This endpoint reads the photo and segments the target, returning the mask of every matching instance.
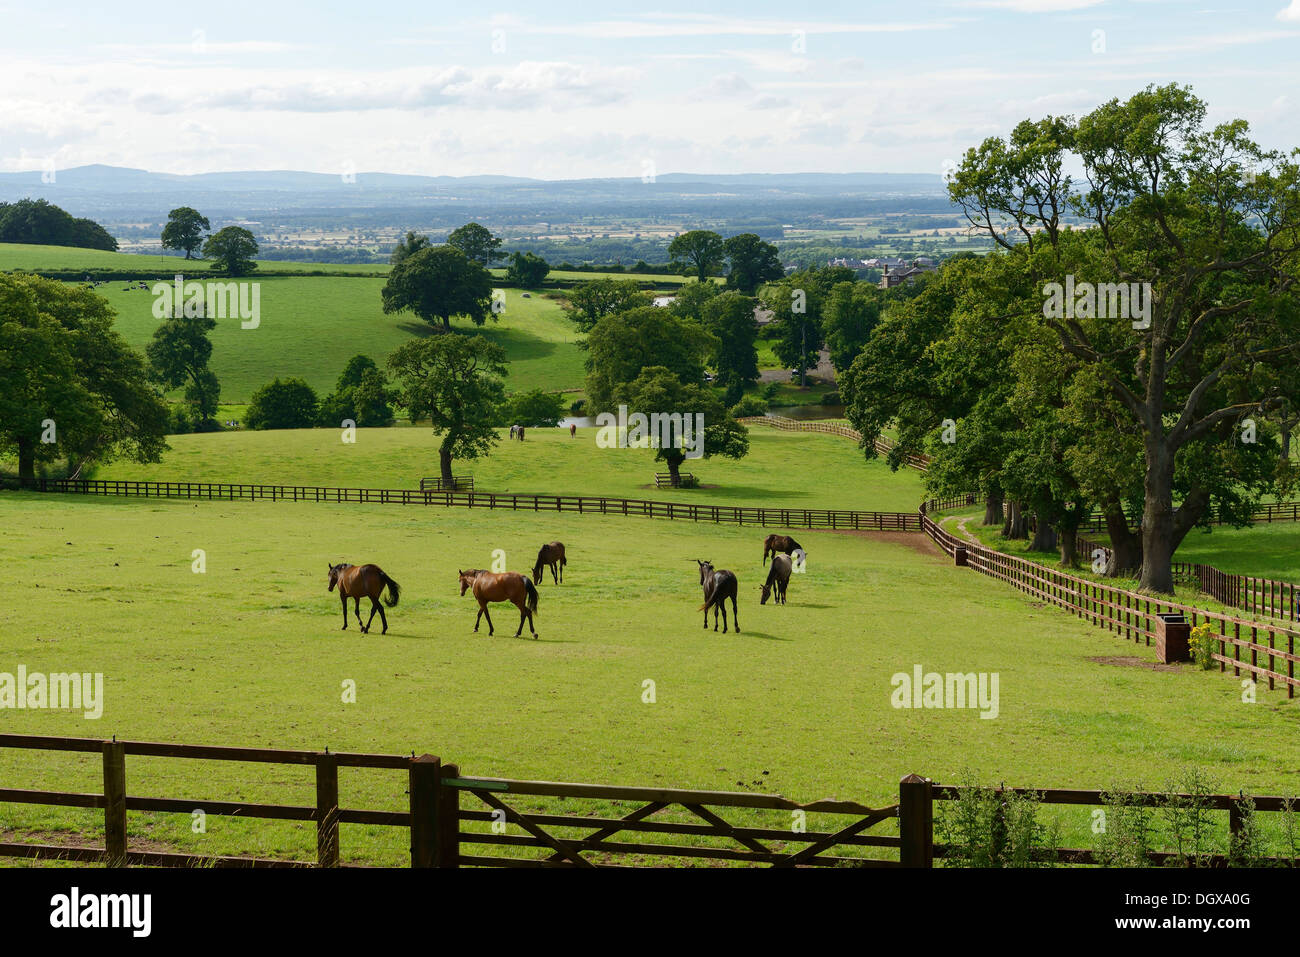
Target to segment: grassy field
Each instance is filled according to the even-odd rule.
[[[579,429],[576,439],[561,429],[530,429],[523,444],[503,439],[490,456],[480,461],[456,463],[454,472],[474,475],[476,490],[599,495],[737,505],[769,505],[913,512],[923,497],[920,475],[910,469],[894,473],[879,460],[867,462],[852,442],[835,436],[793,433],[755,426],[749,429],[750,454],[738,461],[718,457],[688,462],[682,469],[700,476],[704,489],[653,489],[653,473],[667,471],[651,450],[599,448],[596,428]],[[420,477],[437,474],[437,440],[427,426],[408,428],[358,430],[356,444],[344,444],[338,431],[325,429],[170,436],[171,451],[160,464],[147,467],[119,461],[99,470],[95,477],[168,481],[200,480],[255,483],[397,488],[417,488]]]
[[[322,394],[332,390],[348,359],[361,352],[382,364],[387,355],[413,336],[428,335],[432,328],[411,314],[385,315],[381,307],[382,279],[328,277],[260,278],[260,324],[245,330],[237,318],[219,320],[211,336],[214,348],[211,366],[221,382],[223,402],[246,402],[255,389],[277,377],[301,376]],[[557,301],[536,294],[525,298],[520,290],[505,290],[505,308],[497,318],[478,328],[466,320],[452,323],[459,334],[479,333],[506,348],[509,363],[508,391],[576,389],[584,381],[583,354],[577,344],[578,332]],[[97,288],[118,313],[118,328],[132,345],[142,350],[159,324],[152,311],[154,299],[149,290],[111,282]]]
[[[472,775],[779,792],[797,800],[834,797],[892,804],[899,777],[913,770],[950,783],[971,768],[981,781],[1043,786],[1163,785],[1190,765],[1206,769],[1226,791],[1297,792],[1297,709],[1276,692],[1244,706],[1234,681],[1187,667],[1170,674],[1140,666],[1153,656],[974,573],[957,570],[921,537],[802,533],[809,571],[792,579],[787,607],[757,605],[762,530],[583,516],[391,507],[91,499],[0,492],[0,561],[36,571],[7,616],[1,670],[103,672],[106,684],[103,718],[56,710],[3,711],[4,730],[25,733],[441,755]],[[274,803],[312,803],[310,769],[130,758],[127,771],[132,794]],[[474,605],[456,596],[455,569],[488,564],[499,547],[512,569],[527,568],[539,542],[559,538],[571,555],[563,586],[542,585],[538,641],[512,638],[518,616],[498,605],[495,637],[472,633]],[[315,846],[311,826],[209,817],[206,833],[193,834],[189,815],[131,815],[131,837],[150,846],[202,852],[308,857]],[[378,561],[404,588],[386,635],[341,631],[338,600],[325,589],[325,563]],[[985,721],[974,710],[910,710],[891,707],[892,676],[920,664],[926,671],[997,672],[999,716]],[[101,784],[98,757],[0,751],[0,778],[13,786],[94,792]],[[741,584],[740,634],[700,630],[697,556],[737,571]],[[30,839],[97,838],[95,812],[5,804],[2,831]],[[344,770],[341,789],[344,806],[401,809],[406,798],[403,774]],[[344,859],[394,864],[404,861],[408,839],[401,829],[343,826]],[[1090,814],[1083,808],[1062,810],[1065,843],[1090,844]],[[206,572],[192,571],[194,549],[206,550]],[[655,681],[655,704],[642,703],[645,680]],[[356,703],[341,700],[348,681],[355,682]]]

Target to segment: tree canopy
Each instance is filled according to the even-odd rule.
[[[209,219],[191,207],[179,207],[169,212],[168,218],[161,235],[162,248],[184,251],[185,259],[192,259],[194,251],[200,247],[203,241],[203,233],[211,228]]]
[[[383,312],[388,313],[410,311],[429,324],[437,326],[440,320],[443,330],[449,330],[452,316],[465,316],[477,325],[483,325],[489,316],[496,317],[491,308],[492,276],[482,265],[469,259],[460,249],[450,246],[422,248],[403,259],[394,266],[382,291]]]
[[[212,269],[233,277],[248,275],[257,269],[257,264],[252,258],[257,255],[259,248],[257,241],[250,231],[242,227],[228,226],[211,235],[203,244],[202,253],[205,258],[213,260]]]

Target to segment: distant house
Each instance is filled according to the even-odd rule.
[[[937,267],[933,260],[924,257],[914,260],[909,264],[894,265],[882,264],[883,273],[878,285],[882,289],[889,289],[907,282],[914,281],[924,274],[936,271]]]

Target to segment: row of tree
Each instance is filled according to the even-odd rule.
[[[1063,563],[1074,564],[1078,526],[1096,508],[1105,514],[1112,549],[1108,573],[1139,576],[1141,588],[1166,593],[1173,591],[1172,556],[1188,532],[1217,514],[1228,523],[1245,524],[1260,496],[1289,488],[1292,464],[1274,437],[1294,426],[1300,394],[1300,299],[1300,176],[1294,155],[1265,150],[1250,139],[1244,120],[1207,125],[1205,103],[1173,84],[1107,103],[1079,119],[1052,116],[1019,124],[1006,138],[991,138],[967,152],[948,188],[973,225],[998,244],[985,258],[957,257],[907,300],[888,309],[839,384],[852,422],[864,433],[867,456],[875,455],[871,440],[892,423],[900,440],[890,456],[896,468],[908,452],[928,452],[934,459],[925,481],[935,494],[980,490],[990,503],[986,521],[1004,521],[1008,534],[1022,534],[1029,515],[1036,519],[1036,548],[1059,547]],[[1070,215],[1087,225],[1070,229]]]

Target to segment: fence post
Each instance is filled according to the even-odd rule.
[[[427,754],[411,760],[409,768],[409,783],[411,862],[412,868],[429,868],[434,866],[436,854],[436,802],[439,783],[440,758]]]
[[[335,755],[325,753],[317,757],[315,766],[316,774],[316,810],[318,867],[337,867],[339,863],[339,814],[338,761]]]
[[[459,868],[459,812],[460,790],[454,787],[444,786],[441,780],[459,777],[458,765],[450,764],[441,766],[436,797],[436,848],[434,866],[441,868]]]
[[[899,809],[900,859],[902,866],[913,868],[929,868],[933,866],[933,812],[932,781],[913,773],[901,779],[899,787]]]
[[[107,741],[102,744],[105,807],[105,834],[106,866],[111,867],[124,867],[127,863],[125,768],[125,747],[123,742]]]

